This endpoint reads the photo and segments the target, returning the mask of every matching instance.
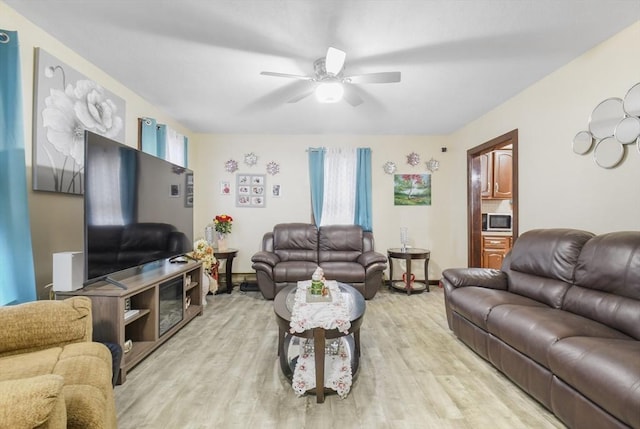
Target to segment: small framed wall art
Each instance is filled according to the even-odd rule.
[[[236,177],[236,206],[239,207],[264,208],[266,204],[266,176],[263,174],[245,174],[239,173]]]

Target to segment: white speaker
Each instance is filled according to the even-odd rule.
[[[53,254],[53,291],[73,291],[82,288],[84,277],[84,261],[82,252],[62,252]]]

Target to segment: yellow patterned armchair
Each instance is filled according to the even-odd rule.
[[[100,428],[111,429],[117,427],[112,381],[111,353],[106,346],[92,341],[91,301],[85,297],[75,297],[60,301],[39,301],[13,306],[0,307],[0,428]]]

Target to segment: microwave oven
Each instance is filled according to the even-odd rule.
[[[482,231],[512,231],[512,214],[506,213],[482,213]]]

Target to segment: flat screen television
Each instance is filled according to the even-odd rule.
[[[184,254],[192,249],[193,233],[193,171],[89,131],[85,131],[84,204],[84,285],[104,280],[120,285],[119,280],[132,274],[134,270],[142,270],[158,264],[152,264]]]

